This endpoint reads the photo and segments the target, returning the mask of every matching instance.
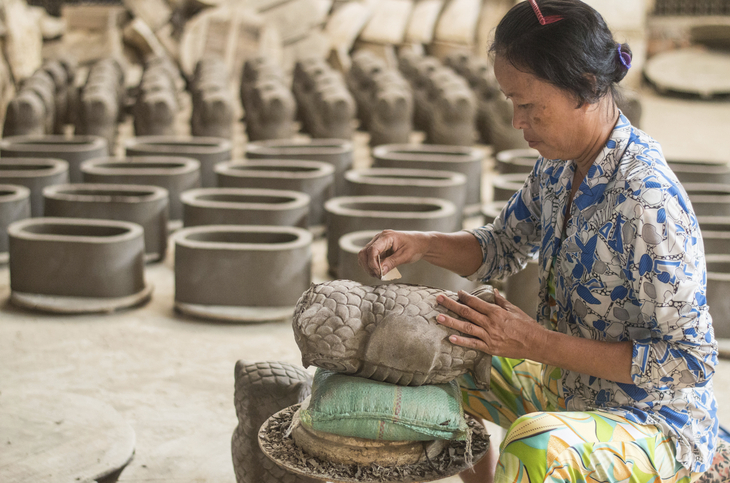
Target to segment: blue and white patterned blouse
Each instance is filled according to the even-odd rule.
[[[547,278],[554,255],[558,318],[557,331],[599,341],[633,341],[632,384],[618,383],[562,369],[562,389],[568,411],[606,410],[635,422],[658,425],[676,444],[678,461],[693,472],[705,471],[711,462],[717,435],[716,403],[711,380],[717,361],[717,347],[706,302],[706,271],[703,245],[697,219],[684,189],[666,163],[660,145],[621,115],[608,141],[576,193],[562,244],[560,235],[574,172],[574,162],[539,158],[521,190],[512,197],[494,223],[471,231],[477,237],[483,252],[483,264],[469,279],[485,281],[514,273],[523,268],[527,260],[539,255],[540,292],[537,321],[550,328],[550,309],[547,302]]]

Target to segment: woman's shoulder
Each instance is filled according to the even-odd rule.
[[[646,189],[656,189],[676,187],[679,182],[667,162],[659,142],[640,129],[630,126],[630,131],[625,149],[618,164],[617,178],[633,186],[641,185]]]

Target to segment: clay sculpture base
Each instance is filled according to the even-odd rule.
[[[31,203],[30,199],[31,193],[29,189],[23,186],[16,185],[0,184],[0,263],[7,262],[9,245],[8,228],[12,223],[23,219],[30,218],[31,214]]]
[[[466,413],[466,420],[472,432],[472,463],[467,462],[466,451],[467,442],[463,441],[448,441],[444,450],[435,457],[420,463],[389,468],[373,463],[369,465],[353,465],[337,464],[310,454],[296,444],[289,434],[294,414],[299,409],[299,405],[295,405],[276,413],[263,424],[259,432],[259,444],[264,454],[281,467],[293,473],[322,481],[350,483],[391,482],[398,483],[427,482],[446,478],[469,469],[485,455],[489,446],[489,436],[482,424]]]
[[[176,301],[174,307],[178,312],[192,317],[233,323],[248,322],[255,323],[260,322],[279,321],[288,319],[294,311],[295,306],[281,307],[238,307],[215,305],[190,304]]]
[[[510,150],[505,150],[500,152],[496,155],[497,169],[500,173],[505,175],[510,174],[523,173],[526,175],[532,171],[539,156],[539,151],[532,149],[514,149]]]
[[[21,185],[31,190],[30,199],[32,216],[36,217],[43,216],[43,198],[42,191],[45,187],[57,184],[68,183],[68,162],[59,159],[43,158],[10,158],[8,159],[0,159],[0,184],[8,184]]]
[[[112,298],[72,297],[52,296],[47,295],[26,293],[15,291],[11,292],[10,301],[13,305],[30,310],[61,314],[111,313],[116,311],[141,305],[150,300],[154,287],[149,283],[144,289],[137,293],[129,296]]]

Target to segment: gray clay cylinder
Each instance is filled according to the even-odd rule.
[[[398,269],[403,277],[395,281],[382,281],[367,274],[358,264],[358,254],[375,235],[379,233],[377,229],[349,233],[341,237],[339,241],[339,262],[337,273],[337,278],[352,280],[367,285],[380,285],[392,283],[403,283],[447,289],[455,292],[459,290],[471,291],[477,288],[480,284],[468,280],[448,270],[431,264],[423,260],[413,263],[399,266]]]
[[[384,229],[453,232],[461,228],[461,216],[452,202],[438,198],[380,197],[338,197],[330,200],[324,205],[328,215],[327,238],[328,242],[327,257],[331,274],[337,272],[339,253],[339,238],[348,233],[365,230],[380,230]]]
[[[311,234],[307,230],[294,227],[260,226],[210,225],[182,229],[173,236],[175,247],[175,308],[186,314],[206,318],[231,321],[262,321],[286,319],[293,314],[294,306],[301,295],[311,284]]]
[[[507,201],[504,200],[500,201],[495,201],[486,203],[482,206],[481,211],[485,224],[489,224],[494,222],[495,218],[499,216],[505,205]]]
[[[712,319],[715,337],[720,338],[730,338],[730,297],[727,296],[730,291],[730,255],[726,254],[719,255],[706,255],[707,271],[707,302]]]
[[[516,192],[522,188],[527,177],[527,174],[521,173],[517,173],[515,174],[501,175],[497,176],[492,179],[492,186],[493,192],[492,199],[496,202],[507,202]]]
[[[30,190],[31,213],[33,217],[43,216],[43,196],[42,192],[45,187],[57,184],[63,184],[69,181],[69,166],[67,162],[59,159],[43,158],[9,158],[0,160],[0,183],[24,186]]]
[[[539,265],[538,260],[529,260],[525,268],[519,272],[510,276],[504,280],[503,287],[505,298],[532,317],[537,316],[537,307],[539,299],[539,283],[538,279],[539,271]]]
[[[143,228],[137,224],[119,221],[44,217],[19,221],[11,225],[8,230],[10,238],[10,269],[11,303],[34,310],[69,313],[108,312],[121,308],[136,305],[150,298],[151,288],[144,283],[144,249]]]
[[[529,174],[533,170],[537,160],[540,155],[537,150],[531,149],[513,149],[499,152],[496,156],[497,166],[497,170],[502,174],[511,174],[520,173]]]
[[[331,164],[335,169],[335,194],[339,196],[345,193],[344,173],[352,168],[354,159],[352,142],[344,139],[313,139],[309,140],[272,140],[249,143],[246,148],[246,157],[250,159],[288,159],[321,161]]]
[[[454,203],[459,213],[464,211],[466,199],[466,189],[467,179],[465,175],[457,172],[429,170],[402,169],[392,168],[371,168],[362,170],[352,170],[345,173],[345,178],[349,196],[388,196],[431,197],[445,199]]]
[[[309,226],[323,226],[325,222],[324,203],[333,196],[334,184],[334,167],[328,163],[313,161],[283,160],[266,159],[264,160],[250,160],[219,163],[215,169],[218,176],[218,186],[229,188],[250,188],[277,189],[303,192],[310,196]]]
[[[705,254],[730,254],[730,216],[699,216],[698,220],[703,240]]]
[[[726,161],[703,161],[681,160],[666,160],[669,166],[675,174],[681,183],[713,183],[726,184],[730,183],[730,167]]]
[[[67,184],[47,187],[43,192],[46,216],[68,218],[103,219],[125,221],[136,223],[144,227],[145,261],[157,261],[164,258],[167,246],[168,198],[168,191],[160,187],[144,185],[83,184]]]
[[[60,135],[46,135],[44,136],[14,136],[0,140],[0,157],[6,158],[13,157],[30,158],[34,157],[60,159],[67,161],[69,165],[69,180],[74,183],[82,181],[80,166],[83,161],[108,155],[107,141],[103,137],[88,135],[79,135],[71,137],[67,137]]]
[[[687,183],[683,185],[688,195],[695,212],[696,216],[730,216],[730,186],[716,183]]]
[[[185,227],[205,225],[266,225],[307,227],[310,198],[304,193],[292,191],[242,188],[201,188],[184,192],[181,196],[184,214],[183,221]]]
[[[200,164],[197,160],[189,158],[168,156],[147,156],[149,157],[100,158],[84,162],[81,167],[84,182],[91,183],[145,185],[158,186],[167,190],[169,194],[169,219],[182,221],[182,204],[180,200],[181,193],[187,190],[196,188],[200,186]]]
[[[460,146],[434,145],[400,144],[381,145],[373,150],[373,167],[386,168],[425,169],[444,171],[452,171],[462,173],[467,177],[466,200],[466,211],[469,215],[478,212],[481,199],[481,185],[483,153],[475,148]]]
[[[0,263],[5,263],[8,259],[8,226],[14,222],[31,217],[30,191],[28,188],[22,186],[5,184],[0,184]]]
[[[210,137],[162,136],[142,136],[130,139],[125,144],[127,156],[178,156],[196,159],[200,162],[201,176],[201,186],[206,187],[216,187],[216,180],[214,168],[216,163],[231,160],[232,141],[222,138]]]

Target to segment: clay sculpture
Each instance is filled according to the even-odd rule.
[[[435,318],[444,312],[455,318],[460,317],[437,304],[436,298],[440,293],[456,300],[456,293],[418,285],[391,284],[374,287],[347,280],[336,280],[314,285],[302,295],[296,306],[293,321],[295,339],[302,353],[302,362],[305,367],[312,365],[334,371],[402,385],[440,384],[449,382],[468,371],[472,372],[476,385],[482,389],[488,389],[491,364],[491,355],[454,345],[447,340],[449,336],[458,332],[439,324]],[[494,304],[494,295],[491,287],[484,286],[472,293]]]
[[[258,444],[258,432],[260,427],[271,415],[292,405],[302,402],[311,392],[311,376],[300,367],[280,362],[265,362],[249,363],[239,360],[235,367],[235,406],[239,423],[234,431],[231,443],[234,469],[238,483],[309,483],[315,480],[293,474],[278,466],[263,454]]]

